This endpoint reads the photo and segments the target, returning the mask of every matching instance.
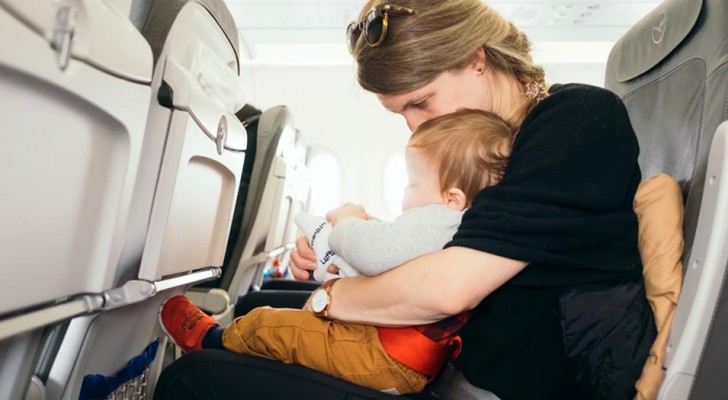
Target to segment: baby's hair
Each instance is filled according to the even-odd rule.
[[[468,207],[483,188],[495,185],[501,180],[505,170],[515,135],[515,130],[510,124],[494,113],[478,110],[462,109],[458,111],[432,119],[420,125],[412,135],[407,146],[422,151],[426,158],[436,166],[439,174],[440,188],[443,192],[451,188],[459,188],[465,193]]]

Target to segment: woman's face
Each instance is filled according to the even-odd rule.
[[[491,92],[489,88],[490,72],[473,64],[462,69],[447,71],[443,73],[431,83],[417,90],[408,93],[396,95],[378,95],[379,100],[385,108],[404,117],[410,130],[414,130],[422,123],[430,119],[446,114],[454,112],[462,108],[477,109],[495,112]]]

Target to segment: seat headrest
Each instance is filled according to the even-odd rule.
[[[703,7],[703,0],[666,0],[629,30],[619,41],[615,47],[621,49],[620,62],[617,71],[617,81],[624,82],[636,78],[648,71],[658,64],[683,42],[695,25]]]
[[[155,66],[158,60],[173,24],[178,14],[187,3],[197,3],[206,9],[219,26],[235,52],[236,58],[239,58],[239,40],[237,28],[231,13],[224,0],[133,0],[130,12],[130,19],[148,41],[152,49]],[[239,74],[239,64],[235,69]]]

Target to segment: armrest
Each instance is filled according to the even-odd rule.
[[[262,285],[261,290],[298,290],[313,291],[321,285],[321,282],[313,281],[298,281],[286,279],[272,279],[267,281]]]
[[[275,308],[302,308],[311,293],[309,290],[266,290],[250,292],[243,296],[238,297],[237,303],[235,307],[235,317],[243,315],[255,308],[263,306],[269,306]]]

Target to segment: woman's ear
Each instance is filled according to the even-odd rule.
[[[447,207],[457,211],[461,211],[465,209],[467,205],[467,198],[465,194],[461,189],[457,188],[450,188],[444,192],[445,204]]]
[[[472,59],[470,67],[480,75],[484,74],[486,67],[486,58],[484,49],[481,47],[473,53]]]

